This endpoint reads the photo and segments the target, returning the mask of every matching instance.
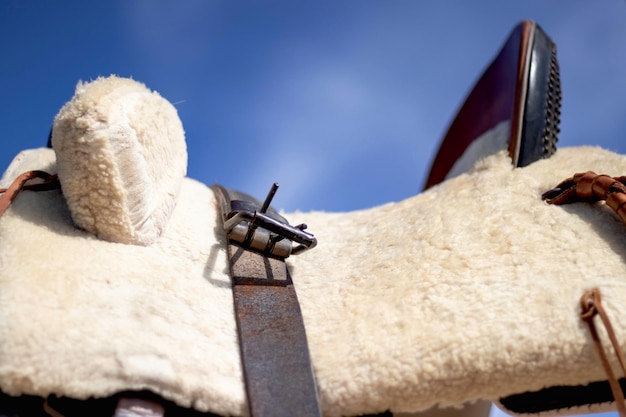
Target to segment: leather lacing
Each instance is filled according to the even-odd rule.
[[[599,337],[594,321],[595,315],[599,316],[605,328],[618,360],[623,374],[626,375],[626,367],[623,353],[621,349],[609,318],[601,303],[601,295],[599,289],[593,289],[584,293],[580,300],[581,308],[581,319],[587,323],[592,338],[595,346],[598,352],[610,386],[620,417],[626,417],[626,402],[618,379],[613,371],[605,350]]]
[[[50,174],[43,171],[35,170],[31,170],[23,173],[16,178],[8,188],[0,188],[0,216],[2,216],[16,197],[22,190],[41,191],[56,189],[60,188],[60,183],[56,174]],[[43,181],[32,184],[26,184],[30,181],[35,179],[41,179]]]
[[[553,204],[558,205],[579,202],[585,202],[592,203],[600,201],[605,201],[607,206],[614,210],[625,224],[626,222],[626,176],[618,177],[611,177],[607,175],[599,175],[591,171],[583,173],[579,173],[563,181],[554,188],[544,193],[541,198],[549,204]]]
[[[605,201],[607,206],[614,210],[621,220],[626,224],[626,177],[611,177],[607,175],[599,175],[591,171],[579,173],[563,181],[554,188],[544,193],[541,198],[549,204],[558,205],[579,202],[595,203],[601,201]],[[597,314],[600,318],[613,347],[623,373],[626,376],[626,366],[623,354],[608,316],[601,303],[601,295],[597,288],[584,293],[580,301],[581,307],[581,319],[587,323],[592,338],[601,359],[620,417],[626,417],[626,402],[619,382],[611,366],[606,353],[601,342],[593,319]]]

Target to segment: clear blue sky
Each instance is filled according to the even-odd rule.
[[[364,208],[409,197],[420,190],[440,139],[466,93],[519,19],[534,18],[557,43],[563,84],[563,108],[560,146],[595,144],[626,154],[626,4],[623,0],[585,1],[566,0],[492,1],[279,1],[252,2],[216,1],[114,1],[110,2],[1,0],[0,9],[0,167],[4,168],[19,150],[44,145],[55,113],[72,95],[76,82],[111,74],[134,77],[175,103],[186,130],[189,152],[189,175],[206,183],[218,182],[262,197],[273,181],[282,183],[275,204],[284,209],[343,211]]]

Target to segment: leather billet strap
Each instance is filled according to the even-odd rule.
[[[248,195],[231,191],[219,186],[213,187],[219,197],[225,232],[228,238],[228,254],[235,309],[246,389],[251,417],[261,417],[322,416],[302,315],[292,280],[285,262],[285,257],[315,247],[316,241],[312,235],[304,231],[306,225],[290,226],[285,219],[268,206],[277,188],[276,183],[263,204]]]

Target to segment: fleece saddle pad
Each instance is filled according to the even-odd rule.
[[[626,232],[619,218],[603,204],[546,205],[540,195],[574,172],[592,170],[613,175],[626,174],[626,157],[593,147],[561,149],[551,158],[514,170],[505,151],[479,162],[471,171],[403,201],[356,212],[284,214],[292,224],[307,223],[318,240],[318,248],[287,260],[302,308],[323,414],[333,416],[425,409],[434,405],[452,406],[480,398],[495,400],[512,394],[537,392],[547,387],[579,387],[606,378],[579,312],[578,300],[586,289],[599,288],[621,345],[626,347],[626,322],[620,308],[626,296]],[[75,398],[102,397],[126,390],[149,390],[181,405],[228,416],[247,414],[224,235],[213,189],[186,177],[182,183],[179,200],[160,238],[153,245],[141,246],[103,241],[75,227],[61,190],[22,193],[0,220],[0,389],[11,395],[62,395]],[[4,175],[1,186],[6,186],[18,173],[35,168],[55,173],[55,154],[48,148],[20,153]],[[611,404],[595,404],[590,411],[600,410]]]

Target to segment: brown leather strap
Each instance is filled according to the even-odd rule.
[[[293,248],[300,251],[315,246],[315,239],[304,232],[305,224],[293,230],[281,216],[269,209],[269,202],[275,190],[271,191],[266,202],[262,204],[248,196],[215,186],[217,194],[220,199],[225,229],[229,238],[228,253],[240,347],[250,415],[254,417],[321,417],[321,410],[302,315],[292,280],[283,257],[275,255],[285,253],[287,257],[291,248],[291,238],[301,239],[300,245]],[[258,217],[265,218],[257,223]]]
[[[605,200],[608,207],[614,210],[625,224],[626,222],[626,177],[611,177],[607,175],[599,175],[591,171],[583,173],[579,173],[563,181],[554,188],[544,193],[541,197],[549,204],[554,204],[558,205],[579,202],[594,202]]]
[[[49,174],[43,171],[34,170],[25,172],[18,176],[8,188],[0,188],[0,216],[2,216],[22,189],[23,190],[42,191],[58,188],[60,188],[60,184],[57,175]],[[27,184],[27,182],[37,178],[42,179],[43,182],[32,184]]]
[[[601,295],[599,289],[594,289],[584,293],[580,300],[581,308],[581,319],[587,323],[592,338],[598,352],[610,386],[620,417],[626,417],[626,402],[619,382],[613,371],[599,336],[593,320],[596,315],[599,316],[606,330],[620,365],[623,374],[626,375],[626,364],[623,354],[608,316],[601,303]]]

